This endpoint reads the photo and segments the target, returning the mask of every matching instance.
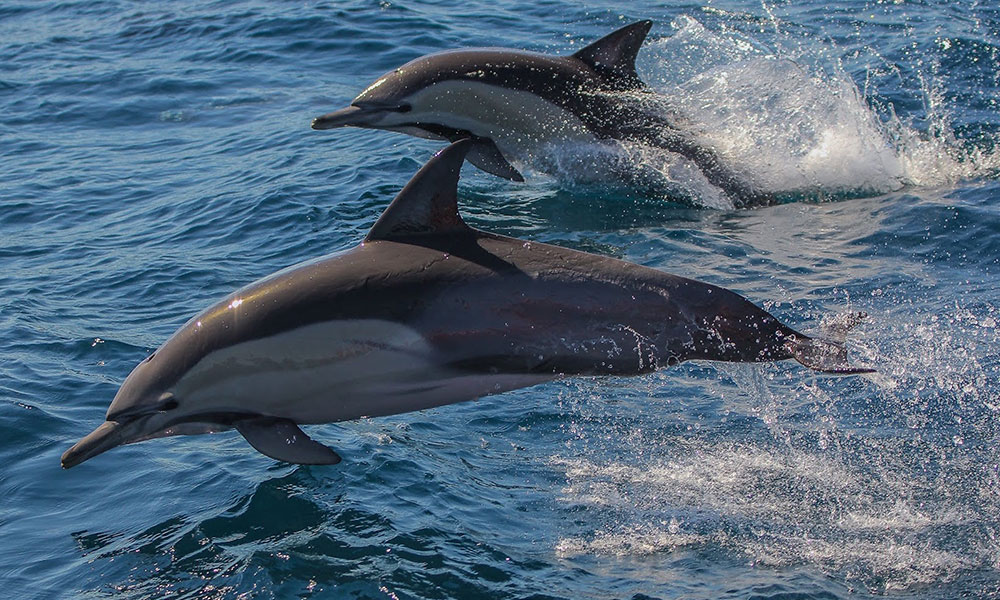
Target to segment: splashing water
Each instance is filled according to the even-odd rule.
[[[2,391],[0,561],[5,597],[272,597],[529,598],[778,598],[825,599],[1000,598],[1000,279],[1000,182],[994,179],[1000,121],[1000,13],[995,2],[707,2],[702,5],[493,2],[436,8],[433,3],[203,3],[180,0],[161,10],[131,2],[36,2],[0,3],[0,44],[9,69],[0,71],[3,201],[0,210],[0,320],[9,332],[0,348]],[[660,198],[724,207],[734,202],[694,164],[659,148],[630,144],[552,150],[559,186],[541,178],[516,185],[464,169],[462,213],[482,229],[606,254],[732,288],[808,335],[828,313],[865,310],[870,316],[848,339],[852,358],[879,371],[863,378],[821,378],[792,363],[733,367],[686,363],[642,378],[570,379],[430,411],[315,428],[316,435],[344,453],[342,468],[293,467],[258,456],[236,433],[131,445],[80,470],[60,471],[61,451],[98,423],[128,371],[191,314],[236,287],[291,264],[354,245],[438,143],[362,130],[311,136],[308,119],[353,96],[364,81],[423,53],[489,43],[565,54],[567,34],[588,43],[634,17],[654,20],[653,36],[640,53],[640,74],[657,92],[650,106],[721,154],[732,172],[780,191],[774,201],[831,198],[903,186],[896,192],[838,202],[793,202],[740,211],[688,210]],[[625,188],[612,177],[623,172],[639,184]],[[858,170],[838,179],[834,160]]]
[[[954,134],[942,95],[929,78],[920,78],[927,111],[927,130],[920,131],[897,116],[890,103],[882,120],[873,106],[887,104],[877,98],[866,98],[837,60],[807,68],[817,58],[803,53],[817,50],[774,50],[732,32],[715,33],[688,15],[673,20],[674,36],[648,41],[640,55],[640,72],[655,93],[642,101],[647,113],[666,120],[684,133],[688,141],[715,154],[730,179],[767,201],[843,198],[884,194],[908,186],[938,186],[995,172],[1000,166],[1000,156],[993,147],[968,147]],[[748,203],[709,179],[692,159],[656,146],[630,141],[578,146],[550,146],[534,153],[533,164],[571,187],[618,180],[640,193],[712,208],[731,208]]]
[[[908,474],[890,471],[875,473],[820,455],[779,447],[739,444],[707,444],[678,441],[674,460],[639,465],[599,464],[580,459],[558,461],[568,476],[563,501],[602,509],[607,516],[601,528],[586,536],[562,538],[556,550],[566,556],[583,553],[641,554],[714,545],[749,557],[755,565],[778,567],[809,563],[832,571],[864,573],[865,584],[872,588],[897,589],[939,581],[976,565],[985,558],[934,539],[944,531],[967,524],[976,515],[972,511],[955,508],[940,512],[907,495],[914,492]]]
[[[875,314],[868,327],[873,330],[852,348],[861,361],[879,362],[879,372],[856,384],[859,389],[877,390],[861,407],[841,390],[831,394],[828,380],[803,381],[800,373],[761,366],[714,364],[713,368],[738,386],[740,399],[728,399],[720,408],[722,420],[697,421],[676,433],[668,424],[691,408],[642,415],[623,423],[617,408],[590,418],[600,422],[617,421],[615,432],[600,439],[586,438],[586,452],[555,457],[552,464],[566,475],[561,501],[594,517],[582,530],[564,534],[555,548],[560,556],[599,555],[632,556],[681,551],[706,552],[722,550],[760,566],[780,569],[809,564],[879,594],[956,580],[974,571],[1000,569],[1000,542],[995,516],[1000,513],[1000,452],[995,448],[1000,410],[992,393],[980,393],[997,377],[1000,366],[994,345],[998,316],[995,306],[955,306],[947,318],[913,309],[920,299],[897,298],[898,315]],[[588,458],[602,444],[618,447],[611,455],[634,458],[601,463]],[[647,383],[650,398],[659,394],[657,381]],[[581,412],[602,413],[602,409],[587,405]]]

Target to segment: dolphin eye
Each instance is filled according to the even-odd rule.
[[[178,403],[175,399],[170,399],[159,408],[163,411],[167,411],[176,409],[178,407]]]
[[[407,103],[403,103],[396,107],[396,112],[405,113],[409,112],[413,109],[411,105]]]

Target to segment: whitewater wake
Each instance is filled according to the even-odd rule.
[[[571,187],[621,183],[632,192],[694,205],[721,209],[794,200],[822,200],[880,195],[909,187],[936,187],[974,178],[994,176],[1000,169],[1000,157],[995,140],[972,146],[956,136],[942,91],[930,76],[921,79],[924,112],[920,127],[896,113],[891,102],[863,93],[837,60],[819,61],[801,51],[778,51],[736,33],[711,31],[689,15],[674,20],[674,35],[648,42],[640,56],[639,73],[654,91],[641,100],[647,113],[672,124],[692,143],[712,153],[739,188],[753,190],[755,199],[749,202],[714,182],[689,158],[656,146],[629,141],[575,145],[551,145],[531,152],[526,166],[554,175],[561,185]],[[830,48],[811,51],[826,55]]]

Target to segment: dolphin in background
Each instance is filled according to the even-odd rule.
[[[523,176],[510,162],[540,145],[553,142],[587,144],[612,140],[637,142],[677,153],[694,162],[708,181],[721,189],[738,204],[762,204],[771,199],[731,172],[711,149],[700,145],[673,124],[655,109],[657,96],[642,81],[636,72],[635,59],[653,23],[645,19],[621,28],[567,57],[503,48],[478,48],[444,51],[419,57],[376,79],[345,108],[313,119],[312,128],[322,130],[348,126],[395,131],[423,138],[453,141],[470,137],[474,142],[467,159],[480,169],[509,180],[523,181]]]
[[[130,372],[107,410],[106,421],[63,454],[61,464],[67,469],[117,446],[160,437],[237,429],[256,450],[277,460],[305,464],[334,464],[341,460],[335,451],[309,438],[298,425],[334,422],[413,411],[472,399],[572,375],[638,375],[691,359],[748,362],[794,359],[814,370],[845,374],[869,371],[849,364],[842,343],[803,336],[732,291],[612,258],[478,231],[467,226],[457,210],[457,186],[463,161],[479,144],[465,139],[446,148],[422,167],[387,208],[358,247],[285,269],[236,291],[191,319]]]

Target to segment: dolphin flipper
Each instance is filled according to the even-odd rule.
[[[523,182],[524,178],[520,172],[508,162],[492,140],[488,138],[476,138],[466,159],[478,168],[486,172],[505,179],[517,182]]]
[[[313,440],[291,420],[261,416],[237,421],[233,425],[253,447],[263,454],[277,460],[296,464],[329,465],[340,463],[342,459],[335,451]]]

